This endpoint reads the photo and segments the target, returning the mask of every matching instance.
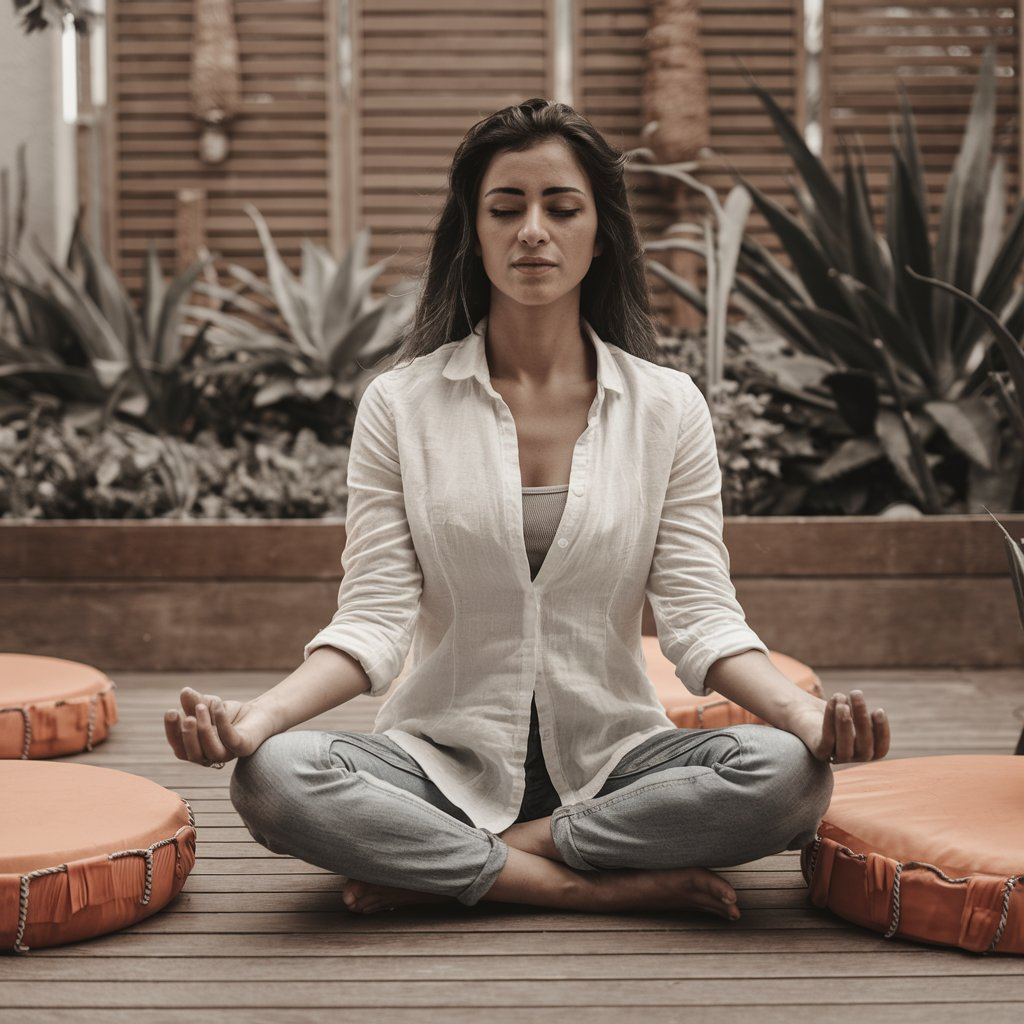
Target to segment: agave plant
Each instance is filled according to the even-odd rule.
[[[731,334],[728,322],[728,307],[734,284],[736,267],[751,205],[750,195],[742,186],[733,187],[722,204],[714,191],[691,173],[695,164],[681,164],[664,166],[637,162],[654,156],[650,150],[639,149],[628,152],[628,169],[636,171],[655,171],[678,180],[704,195],[712,211],[712,217],[706,217],[702,225],[674,224],[669,230],[704,238],[700,251],[706,262],[706,286],[704,296],[689,282],[659,264],[654,265],[658,273],[706,317],[705,389],[707,394],[713,394],[723,384],[726,346]],[[647,251],[665,250],[677,247],[674,241],[650,240],[644,245]]]
[[[54,395],[69,407],[92,410],[94,419],[102,423],[118,412],[154,433],[179,434],[188,431],[199,396],[192,363],[204,345],[204,334],[200,331],[189,344],[182,345],[185,302],[207,260],[198,261],[167,284],[153,245],[149,248],[141,308],[137,311],[110,266],[75,225],[66,265],[59,265],[43,248],[37,250],[44,273],[38,279],[21,261],[10,257],[0,271],[0,294],[8,313],[8,338],[0,337],[0,380],[8,391],[26,398],[40,392]]]
[[[915,278],[913,271],[940,279],[971,295],[1005,321],[1015,335],[1024,331],[1024,292],[1013,284],[1024,257],[1024,201],[1018,204],[1007,222],[1004,160],[991,160],[995,114],[994,54],[985,55],[960,150],[946,189],[934,249],[929,241],[926,197],[913,115],[901,92],[899,129],[894,132],[883,234],[878,230],[860,149],[845,148],[840,182],[808,148],[794,124],[765,89],[752,84],[785,144],[803,184],[794,189],[800,220],[747,182],[750,198],[783,244],[790,270],[750,237],[742,241],[732,299],[769,322],[802,357],[803,388],[789,390],[789,397],[830,405],[843,418],[851,435],[818,470],[823,479],[887,458],[914,499],[929,513],[943,511],[942,469],[948,455],[959,456],[974,484],[1002,484],[1001,500],[1008,502],[1016,486],[1001,462],[999,410],[993,401],[984,359],[992,338],[986,326],[947,295]],[[650,269],[692,302],[668,269],[651,262]],[[708,255],[707,247],[686,239],[668,239],[668,245]]]
[[[1005,375],[989,369],[989,377],[1013,427],[1024,444],[1024,350],[1005,324],[996,317],[977,300],[968,294],[942,281],[914,274],[919,280],[953,297],[978,318],[991,332],[1006,367]],[[1021,625],[1024,629],[1024,540],[1014,538],[1003,524],[994,515],[992,516],[1003,535]],[[1014,754],[1024,754],[1024,731],[1023,729]]]
[[[369,232],[365,228],[339,262],[325,249],[304,239],[298,277],[286,267],[264,218],[251,204],[245,210],[253,220],[263,248],[267,270],[266,281],[237,264],[226,268],[238,284],[233,288],[201,282],[196,289],[221,302],[222,308],[215,311],[196,307],[190,311],[212,323],[208,339],[229,351],[247,354],[249,370],[264,378],[252,401],[257,408],[285,405],[295,418],[305,416],[328,430],[351,418],[356,403],[371,378],[373,366],[396,350],[401,330],[412,313],[413,294],[373,299],[369,288],[387,265],[386,259],[368,268]]]

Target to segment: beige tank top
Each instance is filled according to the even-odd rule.
[[[568,485],[554,485],[556,486],[522,487],[524,537],[531,573],[531,579],[535,578],[558,529],[567,499]]]

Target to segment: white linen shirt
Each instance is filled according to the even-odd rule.
[[[602,341],[584,319],[580,325],[597,352],[597,393],[573,453],[566,506],[556,536],[533,582],[523,532],[522,490],[516,429],[510,410],[491,384],[484,344],[486,316],[468,336],[376,376],[363,395],[354,426],[348,468],[347,534],[337,613],[304,649],[304,659],[317,647],[331,645],[358,659],[370,679],[372,696],[386,693],[410,654],[408,674],[380,709],[372,731],[387,735],[417,760],[433,783],[480,828],[498,833],[515,821],[525,791],[524,765],[534,694],[546,767],[563,805],[594,796],[623,755],[654,734],[674,729],[647,676],[640,640],[645,590],[654,612],[661,647],[689,691],[702,696],[709,666],[724,656],[766,647],[747,625],[731,582],[722,534],[721,479],[709,409],[687,374],[650,363]]]

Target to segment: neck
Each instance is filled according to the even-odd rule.
[[[488,363],[492,379],[522,386],[541,387],[562,384],[575,384],[596,379],[596,356],[591,341],[582,335],[578,296],[571,296],[575,301],[552,307],[528,307],[503,301],[501,295],[495,295],[490,306],[485,343]]]

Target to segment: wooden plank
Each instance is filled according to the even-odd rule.
[[[769,959],[755,953],[735,954],[726,959],[715,953],[692,953],[685,957],[668,954],[622,952],[618,955],[562,953],[558,956],[540,953],[504,955],[495,963],[492,955],[446,955],[435,953],[410,957],[402,964],[402,980],[461,981],[646,979],[651,981],[669,978],[710,979],[808,978],[835,979],[861,976],[904,977],[911,971],[915,977],[1018,977],[1024,974],[1024,962],[988,958],[960,959],[953,966],[946,952],[908,951],[897,957],[888,952],[864,953],[855,957],[834,953],[779,953]],[[190,982],[238,981],[386,981],[395,977],[395,963],[388,957],[292,958],[286,961],[246,960],[224,956],[199,959],[189,969]],[[6,981],[105,981],[115,982],[180,980],[181,966],[177,961],[122,957],[111,963],[81,958],[24,958],[4,967]]]
[[[254,934],[230,943],[231,953],[249,958],[315,958],[318,964],[333,956],[346,960],[367,957],[411,957],[425,954],[493,957],[521,955],[552,956],[566,953],[565,933],[496,931],[487,935],[483,946],[480,934],[455,930],[431,934],[429,945],[414,942],[389,914],[386,920],[379,918],[379,931],[348,935],[342,948],[333,934]],[[783,951],[805,955],[812,952],[862,956],[875,950],[895,959],[917,951],[910,943],[883,939],[880,935],[853,928],[823,932],[763,931],[673,932],[639,928],[629,932],[584,931],[573,934],[571,950],[578,955],[602,955],[622,953],[624,945],[633,954],[689,956],[698,953],[762,956]],[[81,958],[83,952],[116,962],[124,958],[143,958],[151,962],[162,956],[181,956],[181,941],[170,935],[116,933],[98,938],[86,946],[33,950],[32,960]],[[189,950],[196,959],[225,954],[224,936],[196,935],[189,940]]]
[[[5,523],[0,531],[0,579],[216,579],[223,578],[340,580],[340,558],[345,542],[344,522],[338,518],[313,520],[266,520],[234,523],[153,521]],[[1004,580],[1008,572],[1002,536],[987,516],[928,516],[913,520],[883,520],[871,517],[818,517],[728,518],[724,532],[733,577],[991,577]],[[1024,536],[1024,513],[1001,516],[1011,531]]]
[[[253,874],[241,877],[228,875],[189,876],[185,889],[190,894],[202,893],[235,894],[236,902],[238,893],[250,893],[254,895],[272,892],[276,894],[303,893],[330,893],[336,896],[339,890],[339,879],[330,874],[276,875],[271,879],[260,876],[260,890],[255,889]],[[720,872],[739,893],[756,888],[806,891],[806,883],[798,871],[737,871],[726,869]],[[202,814],[196,807],[196,801],[189,801],[196,815],[201,836],[205,836],[210,829],[204,823],[212,818],[229,818],[233,815]],[[214,801],[202,801],[208,804]]]
[[[221,669],[291,670],[298,664],[304,644],[332,618],[337,602],[337,583],[318,580],[267,584],[257,587],[243,580],[219,582],[197,580],[162,583],[78,582],[55,586],[32,582],[0,583],[0,607],[8,609],[0,626],[0,646],[29,653],[51,653],[103,667],[110,672],[141,665],[150,670]],[[1008,580],[950,579],[924,587],[912,580],[838,580],[826,585],[818,580],[767,579],[735,580],[737,593],[748,620],[766,643],[819,668],[849,666],[983,666],[1020,665],[1024,648]],[[174,630],[167,630],[169,615],[174,617]],[[644,630],[654,629],[648,613]]]
[[[1003,575],[1008,571],[1001,533],[988,516],[931,516],[908,520],[885,520],[857,517],[793,517],[783,520],[737,517],[726,519],[725,536],[734,575],[857,576]],[[1024,513],[1003,515],[1009,529],[1024,536]]]
[[[296,892],[253,892],[242,901],[236,893],[193,893],[186,888],[174,902],[163,911],[162,917],[169,919],[195,915],[235,913],[241,910],[247,914],[335,914],[342,911],[339,882],[332,891]],[[763,910],[792,911],[803,909],[809,903],[806,887],[792,889],[745,890],[739,893],[739,906],[744,914],[754,909]],[[701,914],[689,914],[699,918]]]
[[[640,926],[672,931],[761,929],[782,930],[844,930],[848,924],[817,908],[801,909],[750,909],[743,913],[742,922],[727,922],[701,912],[615,916],[562,912],[543,912],[489,902],[484,910],[446,905],[429,915],[420,908],[406,909],[387,916],[393,927],[401,920],[402,931],[423,937],[450,930],[454,927],[486,936],[496,930],[532,932],[537,930],[562,931],[563,937],[596,929],[629,933]],[[343,907],[336,911],[317,913],[224,912],[211,915],[159,914],[125,930],[123,934],[170,934],[185,936],[214,934],[243,935],[266,933],[331,933],[337,936],[381,930],[379,915],[350,914]]]
[[[102,982],[49,982],[45,985],[0,981],[0,1004],[8,1007],[88,1005],[95,1008],[165,1005],[172,1000],[180,1008],[215,1006],[342,1008],[353,1006],[407,1006],[444,1008],[454,1006],[649,1006],[716,1006],[728,1003],[755,1006],[821,1000],[820,983],[815,979],[731,979],[727,981],[665,978],[657,985],[630,979],[574,981],[547,980],[542,987],[531,983],[475,979],[472,985],[452,986],[444,982],[392,980],[360,982],[335,981],[217,982],[127,982],[113,988]],[[893,1005],[915,1001],[916,993],[903,979],[873,977],[869,986],[861,979],[830,979],[829,997],[846,1005],[884,1001]],[[992,986],[985,978],[965,977],[929,977],[930,997],[948,1004],[981,1002],[992,995]],[[1024,979],[1009,977],[1000,980],[999,997],[1024,1001]]]
[[[185,668],[293,669],[301,662],[303,646],[329,621],[337,605],[337,583],[324,580],[280,582],[270,590],[244,581],[224,582],[200,581],[165,584],[145,583],[127,588],[118,582],[76,583],[55,587],[30,582],[0,583],[0,606],[6,610],[0,625],[0,649],[51,655],[102,665],[106,672],[141,665],[154,670]],[[55,623],[65,623],[57,636]]]
[[[875,1024],[963,1024],[964,1007],[925,1002],[912,1005],[864,1004],[848,1007],[823,1002],[750,1007],[746,1006],[715,1006],[715,1024],[749,1024],[753,1011],[759,1024],[789,1024],[827,1020],[832,1024],[861,1024],[868,1018]],[[506,1007],[468,1008],[445,1007],[443,1016],[447,1024],[479,1024],[483,1012],[489,1024],[566,1024],[567,1010],[561,1007],[510,1008]],[[203,1011],[203,1024],[251,1024],[255,1021],[271,1021],[275,1024],[308,1024],[310,1011],[275,1008],[269,1016],[257,1017],[252,1009],[233,1009],[218,1007]],[[344,1024],[424,1024],[423,1010],[418,1008],[372,1007],[344,1007]],[[82,1011],[78,1009],[19,1009],[7,1015],[0,1009],[0,1024],[79,1024]],[[181,1010],[151,1009],[120,1010],[104,1009],[104,1021],[110,1024],[182,1024]],[[984,1004],[986,1024],[1019,1024],[1020,1003],[989,1002]],[[621,1024],[623,1011],[617,1007],[583,1006],[572,1010],[584,1015],[588,1024]],[[644,1024],[680,1024],[679,1007],[644,1007],[643,1015]]]
[[[1008,580],[948,577],[944,582],[936,579],[930,587],[921,587],[913,580],[879,578],[871,581],[835,580],[826,585],[821,580],[736,580],[737,594],[751,626],[771,649],[782,651],[815,666],[891,665],[944,666],[1020,665],[1024,660],[1024,641],[1010,596]]]
[[[197,522],[185,524],[157,520],[126,522],[112,530],[109,524],[82,522],[4,524],[0,532],[0,579],[175,578],[264,578],[341,580],[340,558],[345,542],[344,522],[326,519],[307,521],[270,520],[223,524]]]

